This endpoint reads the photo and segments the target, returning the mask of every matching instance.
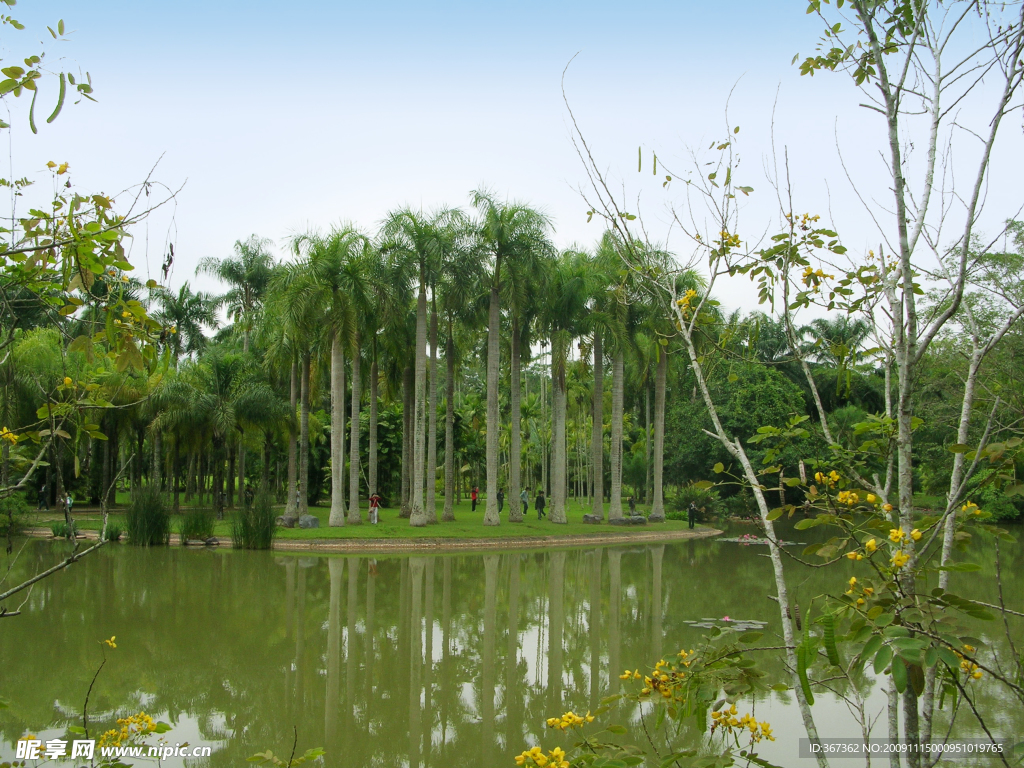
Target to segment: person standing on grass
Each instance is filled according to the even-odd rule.
[[[691,502],[688,508],[687,516],[689,529],[693,529],[695,525],[697,510],[695,502]]]
[[[628,499],[628,504],[631,516],[636,516],[636,502],[635,497],[631,495]]]
[[[49,511],[48,498],[48,487],[45,482],[39,487],[37,510],[44,510]]]
[[[376,525],[379,521],[379,510],[381,498],[376,492],[369,497],[369,523]]]
[[[68,492],[65,500],[67,513],[70,518],[72,512],[74,500],[70,492]]]
[[[542,517],[546,517],[545,506],[546,506],[546,502],[543,489],[539,489],[535,503],[539,521]]]
[[[528,492],[525,487],[521,492],[520,496],[522,507],[522,512],[524,516],[528,513],[529,503],[529,496]]]
[[[503,489],[499,488],[497,492],[496,497],[498,508],[498,514],[500,515],[503,509],[503,507],[505,496]]]
[[[471,491],[471,511],[475,512],[477,506],[478,498],[478,487],[474,486]]]

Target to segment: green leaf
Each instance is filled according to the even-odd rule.
[[[719,462],[714,465],[713,470],[716,474],[721,474],[724,470],[724,463]]]
[[[891,668],[891,675],[897,690],[901,694],[906,690],[907,684],[907,668],[903,660],[898,656],[893,658]]]
[[[892,648],[887,645],[883,645],[874,656],[873,667],[876,674],[881,674],[891,661],[893,656]]]
[[[703,480],[696,483],[694,483],[693,487],[700,490],[706,490],[711,488],[715,485],[712,481]]]
[[[608,726],[607,726],[606,730],[611,733],[616,734],[623,734],[627,733],[627,729],[621,725],[613,724]]]

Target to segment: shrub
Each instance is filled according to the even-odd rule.
[[[123,531],[119,525],[110,523],[108,522],[105,535],[107,541],[114,542],[119,541]]]
[[[21,496],[12,496],[0,501],[0,535],[16,535],[22,532],[26,526],[28,518],[31,513],[29,506]]]
[[[56,538],[71,538],[77,535],[77,527],[72,521],[71,530],[71,534],[69,537],[69,531],[67,523],[64,521],[57,521],[51,524],[51,533]]]
[[[236,514],[232,520],[232,540],[234,548],[255,549],[270,549],[277,532],[276,521],[276,515],[272,508],[271,497],[266,493],[258,493],[251,504],[245,507]]]
[[[170,533],[170,520],[159,491],[153,488],[144,488],[135,494],[127,510],[126,519],[126,528],[130,543],[137,546],[168,545]]]
[[[690,503],[695,503],[698,509],[697,520],[702,522],[723,517],[726,512],[718,491],[714,489],[703,489],[691,484],[680,487],[666,514],[666,519],[681,520],[686,520]]]
[[[186,540],[207,540],[213,536],[215,522],[212,514],[209,510],[195,509],[185,512],[181,517],[179,525],[179,534],[183,545]]]

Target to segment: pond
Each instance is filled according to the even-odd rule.
[[[111,546],[36,586],[19,616],[0,622],[0,693],[11,705],[0,711],[0,759],[14,758],[14,742],[27,732],[53,739],[80,722],[87,689],[105,654],[107,662],[95,682],[88,709],[94,735],[119,717],[142,710],[173,725],[167,740],[214,747],[210,759],[164,761],[164,765],[241,766],[250,755],[267,749],[288,756],[296,728],[299,752],[322,745],[327,766],[508,766],[525,747],[567,743],[545,727],[545,718],[570,710],[586,712],[623,685],[618,674],[695,646],[706,630],[692,624],[705,619],[766,620],[766,644],[776,645],[779,620],[765,547],[704,540],[652,545],[422,556],[368,557]],[[804,734],[789,692],[764,696],[746,708],[773,725],[777,739],[761,753],[779,765],[813,764],[797,758],[797,739]],[[791,590],[800,606],[847,578],[855,566],[824,570],[788,563]],[[840,695],[822,692],[813,708],[823,737],[857,737],[860,731]],[[992,543],[976,542],[972,558],[984,566],[980,573],[960,574],[954,587],[967,597],[996,601]],[[1001,704],[983,679],[979,697],[1004,737],[1024,732],[1024,713]],[[67,544],[29,540],[11,578],[34,572],[55,561]],[[1024,589],[1023,549],[1003,547],[1003,594],[1019,608]],[[1007,643],[1001,621],[977,629],[992,652],[1005,652]],[[637,722],[636,708],[623,704],[609,719]],[[955,732],[965,737],[981,733],[963,714]],[[783,676],[782,660],[770,655],[764,666],[772,675]],[[876,685],[868,707],[884,712],[884,696]],[[1017,619],[1010,632],[1023,637],[1024,621]],[[116,650],[99,642],[116,635]],[[884,715],[874,735],[884,737]]]

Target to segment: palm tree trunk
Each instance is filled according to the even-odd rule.
[[[162,468],[161,460],[162,456],[162,432],[159,428],[155,428],[153,434],[153,442],[151,472],[151,483],[159,494],[162,484],[161,470]]]
[[[416,527],[425,526],[427,522],[424,506],[425,445],[426,387],[426,294],[423,274],[421,269],[419,290],[417,300],[415,348],[415,388],[413,458],[412,497],[410,525]]]
[[[651,499],[652,475],[652,445],[651,420],[650,383],[648,378],[648,382],[645,388],[645,459],[646,475],[643,499],[644,503],[650,503]]]
[[[449,317],[445,352],[447,377],[446,384],[445,452],[445,495],[442,521],[449,522],[455,520],[454,510],[455,472],[454,426],[455,364],[455,347],[452,339],[453,331],[452,322]]]
[[[603,519],[604,490],[603,483],[603,355],[601,331],[595,331],[593,348],[594,356],[593,416],[592,437],[593,491],[593,502],[592,513]]]
[[[521,361],[520,336],[518,318],[514,318],[512,323],[510,394],[511,420],[508,500],[509,504],[509,522],[523,522],[523,515],[521,504],[521,440]]]
[[[289,428],[288,457],[288,483],[285,512],[284,518],[294,520],[297,516],[297,438],[293,423],[297,407],[298,393],[298,368],[297,361],[293,358],[290,371],[290,397]]]
[[[611,496],[609,508],[609,520],[621,519],[623,515],[621,503],[623,416],[624,384],[624,356],[622,350],[618,349],[613,354],[612,388],[611,457]]]
[[[500,301],[498,287],[498,268],[496,267],[495,283],[491,287],[489,313],[487,371],[486,453],[486,486],[487,496],[483,524],[490,526],[500,525],[500,521],[497,508],[498,474],[499,399],[498,395],[500,348],[499,344],[500,322]]]
[[[412,444],[413,414],[414,406],[413,401],[414,375],[412,366],[406,365],[403,371],[403,416],[402,449],[401,502],[400,518],[409,518],[411,514],[411,500],[410,496],[412,471]]]
[[[173,508],[175,513],[180,512],[180,483],[179,479],[180,471],[180,457],[179,440],[176,438],[174,442],[174,447],[173,470],[171,480],[173,487]]]
[[[309,419],[310,405],[309,398],[310,360],[311,356],[309,352],[305,352],[302,357],[300,384],[300,415],[299,456],[299,472],[298,483],[300,488],[297,506],[297,514],[300,516],[308,514],[309,476]]]
[[[566,342],[562,336],[560,332],[552,340],[552,442],[551,487],[551,507],[548,516],[552,523],[566,523],[566,472],[567,468],[566,451],[566,392],[565,369]]]
[[[359,504],[359,474],[360,466],[359,449],[360,445],[359,436],[361,394],[361,382],[360,335],[357,328],[354,339],[354,349],[351,359],[351,372],[352,376],[350,417],[349,496],[348,523],[353,524],[360,524],[361,520]]]
[[[239,507],[245,507],[245,464],[246,454],[244,444],[244,432],[240,431],[238,438],[237,453],[237,463],[238,491]]]
[[[344,352],[340,333],[334,332],[331,344],[331,428],[330,432],[332,469],[331,498],[331,506],[328,525],[332,527],[341,527],[345,525],[345,507],[343,482],[344,466],[344,440],[345,420],[344,401],[345,393],[344,370]]]
[[[653,521],[661,521],[665,519],[663,486],[664,441],[667,374],[667,355],[665,349],[661,347],[655,375],[654,431],[653,444],[653,500],[649,519]]]
[[[427,460],[425,474],[426,491],[425,502],[425,516],[428,524],[436,524],[438,520],[436,510],[437,438],[437,342],[438,332],[436,300],[432,295],[429,332],[430,356],[429,355],[427,414],[428,423],[427,440]]]
[[[227,451],[227,472],[224,478],[226,499],[227,499],[227,509],[234,509],[235,458],[236,458],[231,442],[229,440],[226,447]]]
[[[377,493],[378,473],[378,438],[377,434],[378,416],[378,365],[376,357],[376,340],[373,344],[373,357],[370,370],[370,401],[369,434],[368,477],[368,497]]]
[[[212,505],[218,519],[223,519],[224,515],[224,499],[222,495],[223,488],[222,484],[223,462],[223,439],[215,439],[213,443],[213,449],[210,457],[212,464],[212,479],[213,487],[211,492],[212,500]]]

